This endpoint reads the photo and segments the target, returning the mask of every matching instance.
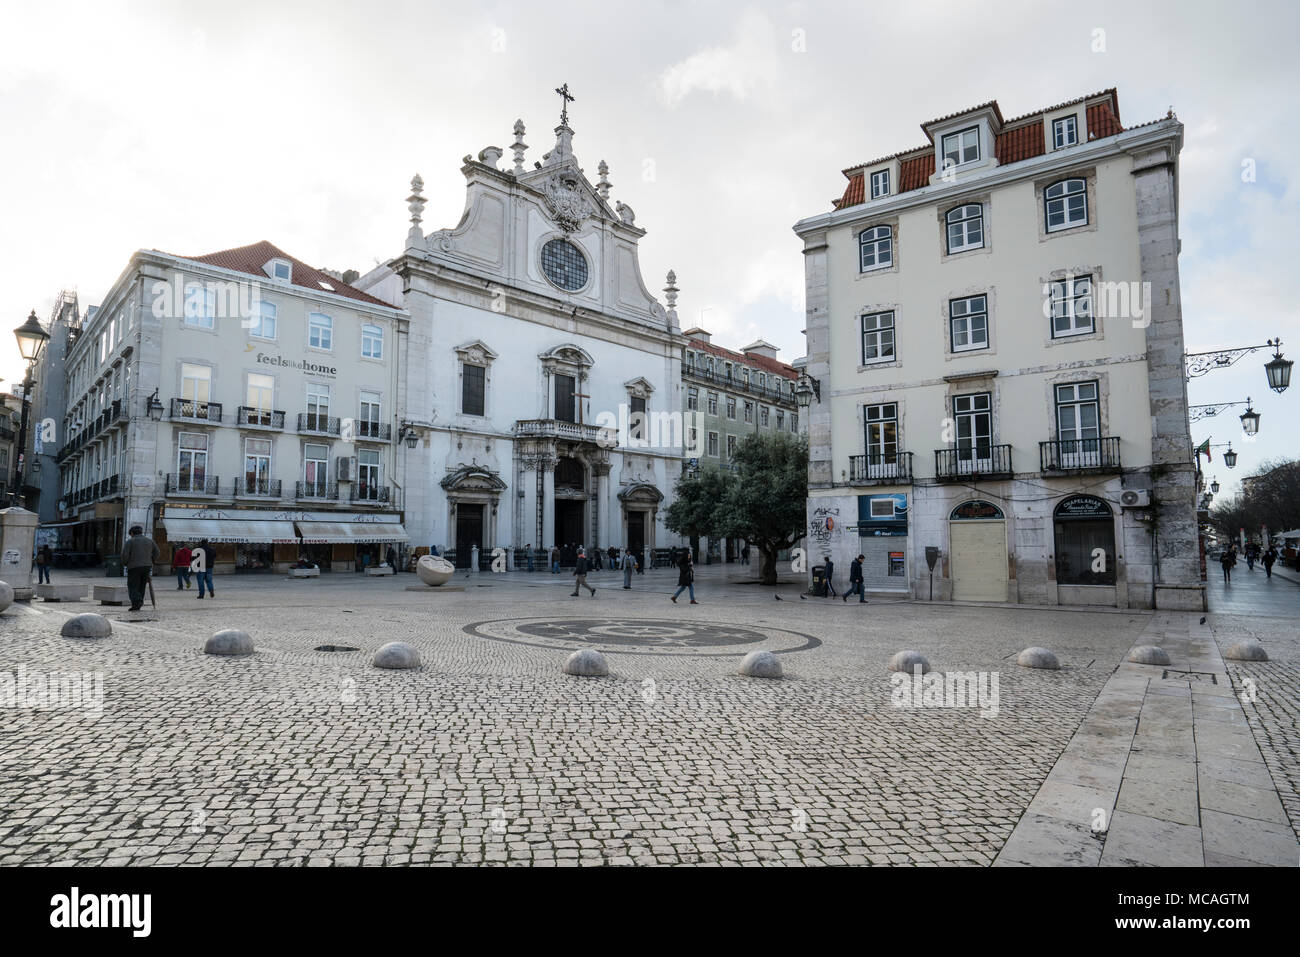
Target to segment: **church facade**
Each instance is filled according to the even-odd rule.
[[[607,165],[602,160],[596,184],[588,179],[574,154],[566,106],[551,150],[526,167],[523,122],[515,123],[511,166],[501,148],[489,147],[463,161],[467,192],[464,216],[456,227],[425,233],[423,181],[416,175],[407,201],[412,220],[403,253],[359,279],[355,286],[404,310],[410,317],[409,347],[402,382],[403,431],[420,437],[407,459],[406,518],[412,546],[453,550],[457,565],[467,567],[473,548],[484,567],[496,549],[596,547],[647,550],[681,543],[662,523],[682,462],[681,358],[685,343],[674,308],[677,292],[670,272],[663,305],[647,288],[639,267],[638,244],[644,233],[630,207],[611,199]]]

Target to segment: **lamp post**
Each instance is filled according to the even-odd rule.
[[[1220,483],[1217,482],[1217,478],[1212,480],[1210,486],[1210,490],[1212,494],[1217,495],[1220,490]]]
[[[814,397],[820,402],[820,381],[810,375],[805,371],[801,371],[795,389],[795,399],[800,409],[806,411],[810,405]]]
[[[1229,367],[1243,356],[1263,348],[1270,348],[1274,350],[1274,358],[1264,365],[1269,388],[1279,393],[1283,392],[1288,388],[1293,361],[1284,359],[1280,352],[1281,338],[1267,340],[1266,344],[1197,353],[1185,353],[1185,378],[1189,380],[1194,377],[1198,377],[1216,369]]]
[[[28,363],[23,384],[22,407],[11,502],[15,506],[19,506],[25,461],[25,447],[29,421],[30,393],[34,382],[32,374],[36,362],[40,357],[50,335],[41,327],[33,309],[25,322],[14,330],[21,356]]]
[[[1230,402],[1195,405],[1188,406],[1189,422],[1194,422],[1217,415],[1222,411],[1233,406],[1247,405],[1246,412],[1239,417],[1244,431],[1247,435],[1254,435],[1258,433],[1261,415],[1253,410],[1249,396],[1247,399]]]

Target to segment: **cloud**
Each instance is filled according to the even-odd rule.
[[[707,47],[666,68],[657,80],[658,95],[665,106],[673,108],[695,92],[726,94],[740,101],[747,100],[758,91],[772,87],[779,69],[777,58],[779,49],[776,29],[766,17],[754,11],[747,11],[741,18],[734,41],[729,45]]]

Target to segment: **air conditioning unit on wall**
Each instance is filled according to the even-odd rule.
[[[1120,503],[1123,508],[1145,508],[1150,506],[1151,502],[1151,494],[1149,490],[1126,490],[1121,492]]]
[[[357,458],[354,456],[342,456],[337,458],[336,463],[336,472],[337,480],[341,482],[350,482],[355,480],[357,469]]]

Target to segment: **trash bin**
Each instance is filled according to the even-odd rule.
[[[825,565],[817,565],[813,567],[813,584],[812,589],[814,597],[826,597],[827,593],[827,582],[825,576]]]
[[[114,555],[109,555],[104,559],[105,577],[122,577],[123,572],[122,567],[122,562],[120,556]]]

